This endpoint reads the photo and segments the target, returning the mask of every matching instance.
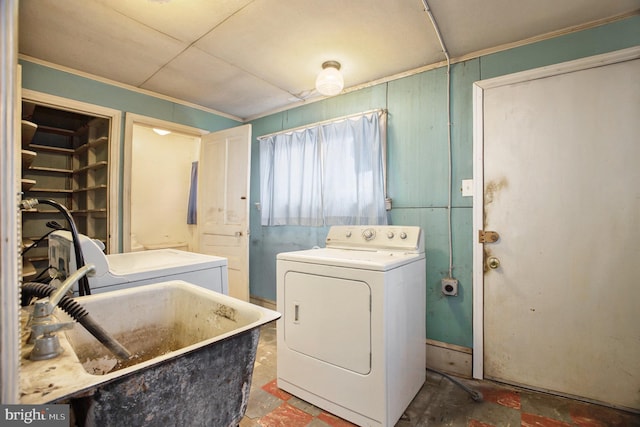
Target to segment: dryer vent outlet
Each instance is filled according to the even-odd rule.
[[[441,282],[442,292],[444,295],[449,296],[457,296],[458,292],[458,280],[453,278],[443,278]]]

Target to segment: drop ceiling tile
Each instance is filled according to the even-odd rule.
[[[446,45],[452,57],[459,56],[485,49],[519,41],[556,31],[637,10],[640,6],[640,0],[599,1],[595,0],[540,0],[528,2],[518,2],[510,0],[493,0],[489,2],[482,0],[429,0],[429,5],[441,31]]]
[[[142,83],[160,67],[186,48],[185,44],[137,22],[99,3],[83,0],[25,0],[20,2],[19,17],[19,52],[40,59],[113,80],[136,86]]]
[[[134,20],[180,41],[192,43],[225,20],[254,0],[181,0],[163,1],[141,0],[97,0],[102,4]]]
[[[194,103],[243,118],[286,104],[288,99],[291,95],[267,83],[256,77],[203,52],[193,47],[185,51],[145,83],[142,88],[189,100]]]

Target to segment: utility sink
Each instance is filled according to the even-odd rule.
[[[164,283],[75,298],[102,327],[132,353],[133,357],[127,361],[121,361],[79,324],[65,332],[70,344],[85,370],[91,375],[102,375],[135,365],[156,358],[169,358],[256,326],[256,322],[265,323],[278,317],[277,313],[262,308],[185,282],[174,281]]]
[[[28,330],[24,332],[20,374],[20,404],[68,403],[73,408],[92,407],[90,411],[74,412],[76,418],[83,421],[78,425],[119,425],[125,418],[129,425],[168,425],[180,420],[182,425],[237,425],[246,410],[261,325],[280,318],[280,313],[182,281],[170,281],[75,298],[97,324],[128,349],[135,357],[123,363],[77,322],[71,330],[56,332],[63,350],[60,355],[52,359],[33,361],[28,358],[34,346],[26,342]],[[70,317],[59,308],[53,313],[60,322],[71,321]]]

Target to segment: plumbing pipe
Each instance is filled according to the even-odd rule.
[[[92,318],[84,307],[76,301],[64,294],[57,305],[79,323],[101,343],[116,356],[121,359],[126,360],[131,358],[131,353],[105,330]],[[22,285],[22,293],[24,298],[28,294],[40,298],[49,297],[56,292],[57,288],[47,284],[29,282]]]
[[[452,215],[451,211],[452,207],[452,193],[453,189],[452,184],[452,158],[451,135],[451,117],[450,96],[451,92],[450,83],[450,74],[451,60],[435,18],[426,0],[422,0],[426,12],[431,22],[447,62],[447,103],[448,131],[448,203],[447,207],[448,213],[448,225],[449,247],[449,269],[448,278],[452,278],[453,263],[452,256],[453,249],[452,240]]]

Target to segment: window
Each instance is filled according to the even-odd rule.
[[[318,124],[312,126],[260,137],[261,189],[261,225],[290,225],[313,226],[363,224],[387,224],[385,205],[386,112],[374,111]]]

